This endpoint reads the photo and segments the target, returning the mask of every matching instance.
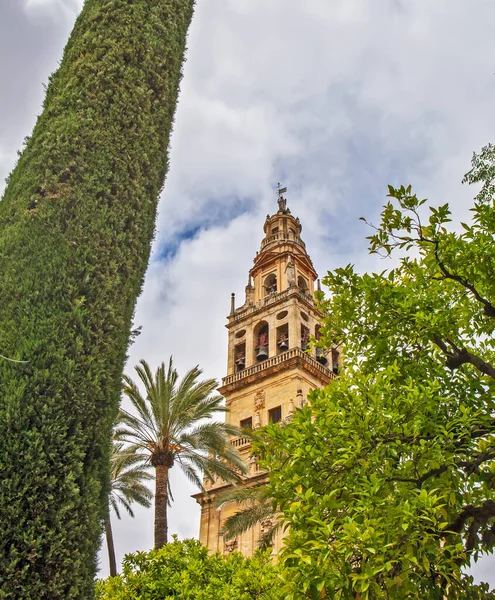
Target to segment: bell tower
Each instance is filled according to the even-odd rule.
[[[339,357],[337,351],[330,351],[326,356],[321,349],[307,348],[311,336],[319,337],[319,324],[321,316],[315,305],[314,294],[317,275],[301,237],[301,222],[291,214],[284,196],[286,189],[278,187],[278,212],[267,216],[264,225],[264,237],[249,274],[244,304],[236,309],[234,293],[231,299],[231,310],[228,319],[228,351],[227,372],[218,391],[225,397],[229,412],[225,415],[228,422],[244,428],[258,428],[269,423],[289,420],[296,407],[300,407],[311,389],[323,387],[337,374],[339,366]],[[213,483],[204,481],[206,492],[194,495],[201,507],[200,541],[213,552],[238,550],[249,557],[256,548],[256,542],[265,523],[234,540],[225,543],[221,532],[223,520],[239,508],[230,504],[219,512],[213,504],[215,497],[231,485],[219,479]],[[232,444],[244,455],[251,469],[246,479],[246,485],[259,485],[267,479],[267,473],[261,470],[255,458],[251,456],[251,443],[247,436],[232,439]],[[281,536],[274,543],[274,553],[280,549]]]

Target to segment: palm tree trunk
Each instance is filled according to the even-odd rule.
[[[110,516],[105,519],[105,529],[107,544],[108,551],[110,572],[110,576],[113,577],[117,575],[117,571],[115,553],[113,537],[112,529],[111,525]]]
[[[154,533],[154,545],[155,549],[162,548],[167,542],[168,524],[167,520],[168,498],[168,490],[169,466],[161,464],[156,464],[155,493],[155,510]]]

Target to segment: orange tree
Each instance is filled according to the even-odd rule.
[[[212,555],[196,540],[179,541],[174,535],[174,540],[160,549],[147,552],[140,552],[124,557],[122,575],[97,582],[97,600],[104,600],[215,600],[286,600],[282,591],[278,568],[273,563],[268,553],[257,553],[252,557],[245,557],[236,552],[224,556],[218,553]]]
[[[491,552],[495,544],[495,203],[495,148],[489,145],[473,158],[473,167],[465,180],[483,184],[472,209],[473,220],[451,231],[449,205],[429,209],[407,188],[389,189],[392,200],[384,207],[381,224],[370,238],[372,253],[406,251],[397,267],[385,272],[360,275],[350,266],[329,273],[325,280],[331,294],[320,302],[324,313],[323,342],[342,345],[346,366],[343,374],[326,389],[312,392],[309,405],[295,413],[293,422],[284,427],[272,427],[262,450],[271,473],[269,489],[289,527],[282,556],[289,587],[288,598],[393,599],[417,598],[448,599],[495,598],[486,586],[475,586],[464,569],[483,552]]]

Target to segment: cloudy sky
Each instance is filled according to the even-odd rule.
[[[359,216],[376,221],[389,184],[412,184],[417,193],[437,204],[449,201],[459,216],[465,219],[474,190],[460,184],[473,152],[494,138],[495,63],[493,49],[495,3],[487,0],[242,0],[199,0],[189,35],[188,52],[171,151],[171,165],[161,203],[154,253],[135,317],[143,332],[131,349],[128,373],[141,357],[154,366],[172,355],[180,373],[200,363],[207,376],[223,377],[226,367],[226,316],[232,290],[242,303],[247,274],[262,236],[264,216],[276,210],[276,183],[288,186],[288,206],[302,221],[304,239],[319,274],[352,261],[360,269],[383,269],[385,264],[367,255],[364,237],[369,234]],[[12,170],[24,137],[30,134],[43,99],[43,85],[57,66],[82,0],[0,0],[0,181]],[[184,538],[198,535],[199,511],[190,496],[195,490],[176,472],[173,481],[176,501],[171,511],[171,531]],[[152,511],[137,510],[137,518],[114,523],[118,561],[127,552],[152,547]],[[492,557],[476,566],[476,575],[490,579]],[[106,553],[101,553],[102,576],[107,573]]]

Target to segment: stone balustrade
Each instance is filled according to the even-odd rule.
[[[231,439],[230,441],[232,446],[236,448],[237,449],[239,449],[243,447],[251,445],[252,441],[249,437],[242,436],[240,437],[236,437]]]
[[[334,379],[335,375],[326,367],[322,365],[314,358],[299,348],[294,348],[283,353],[279,354],[264,361],[246,368],[241,371],[227,376],[222,379],[222,385],[225,386],[261,372],[283,362],[295,357],[299,357],[310,364],[314,368],[318,370],[330,379]]]
[[[311,307],[315,305],[315,300],[310,292],[305,292],[296,286],[292,286],[282,292],[270,294],[254,304],[249,305],[245,305],[236,310],[234,314],[229,316],[229,323],[233,324],[241,320],[258,312],[264,311],[267,308],[272,305],[283,301],[291,297],[296,297],[301,301]]]

